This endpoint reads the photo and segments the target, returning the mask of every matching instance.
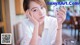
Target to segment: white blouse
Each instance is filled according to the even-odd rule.
[[[38,45],[50,45],[54,44],[56,36],[58,26],[57,23],[57,19],[49,16],[46,16],[44,19],[44,29],[42,33],[42,36],[39,40]],[[19,32],[21,41],[20,45],[29,45],[30,41],[31,40],[34,27],[33,23],[28,19],[27,18],[22,21],[21,22],[19,25]]]

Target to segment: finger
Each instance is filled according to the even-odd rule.
[[[58,15],[62,15],[63,17],[64,13],[62,11],[58,11],[57,13]]]
[[[67,10],[65,6],[62,7],[66,10]]]
[[[63,11],[61,12],[66,13],[66,9],[62,7],[61,9],[60,7],[60,11]]]
[[[26,12],[26,15],[29,16],[27,17],[31,19],[31,16],[28,9]]]
[[[30,16],[33,18],[34,18],[33,13],[32,15],[31,11],[29,11]]]
[[[32,15],[30,12],[32,11],[28,10],[31,17]]]
[[[66,10],[66,7],[64,6],[62,6],[60,7]]]
[[[64,20],[66,17],[67,16],[61,15],[59,12],[59,17],[60,17]]]
[[[66,13],[63,12],[59,10],[58,13],[63,14],[61,15],[66,16]]]
[[[58,13],[57,18],[59,18],[63,19],[63,17],[60,13],[59,15]]]
[[[66,17],[64,13],[59,11],[57,15],[58,16],[64,19],[66,18],[64,17]]]
[[[30,13],[32,11],[29,11],[29,13],[31,15],[29,15],[32,20],[36,20],[35,19],[32,13]]]
[[[58,16],[57,19],[58,21],[62,23],[64,20],[63,18]]]
[[[64,14],[60,12],[59,14],[58,12],[58,16],[62,18],[63,18],[63,21],[66,17],[65,14]]]
[[[26,11],[26,15],[29,15],[28,10]]]

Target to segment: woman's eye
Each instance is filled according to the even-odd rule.
[[[40,8],[43,9],[43,7]]]
[[[38,10],[33,10],[33,12],[37,11]]]

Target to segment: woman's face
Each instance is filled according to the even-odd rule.
[[[36,20],[40,22],[44,20],[44,18],[46,15],[46,9],[42,6],[41,6],[37,3],[33,1],[31,1],[29,6],[29,10],[30,12]]]

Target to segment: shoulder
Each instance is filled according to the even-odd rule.
[[[20,25],[22,29],[28,32],[31,32],[32,33],[34,28],[34,24],[28,19],[23,19],[25,20],[20,21]]]
[[[20,20],[17,24],[16,22],[15,27],[19,28],[17,29],[20,30],[33,30],[33,26],[34,26],[32,22],[29,20],[25,18],[26,19]]]
[[[20,23],[16,23],[24,26],[31,26],[29,25],[33,23],[28,19],[26,18],[24,19],[20,21],[18,22]]]
[[[18,24],[18,29],[20,34],[23,35],[27,35],[30,39],[32,37],[33,27],[34,29],[32,22],[31,21],[27,19],[25,19],[21,20]]]

